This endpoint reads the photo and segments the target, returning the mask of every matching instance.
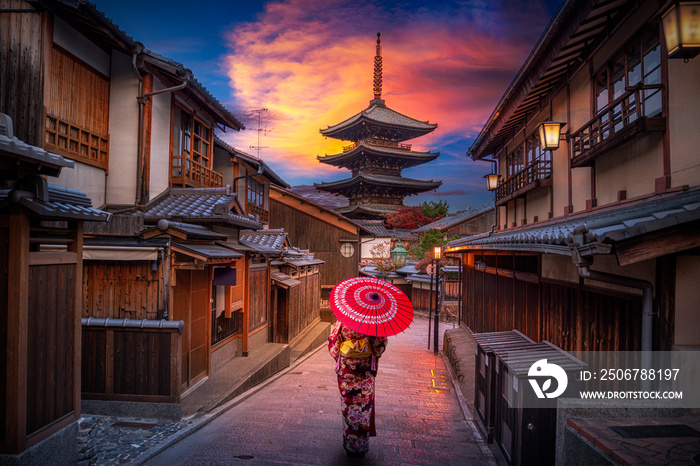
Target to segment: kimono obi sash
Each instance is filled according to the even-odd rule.
[[[341,356],[348,358],[364,358],[369,357],[372,353],[368,338],[364,338],[362,339],[352,339],[343,341],[340,347],[340,352]]]

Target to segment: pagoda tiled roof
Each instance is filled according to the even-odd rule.
[[[370,175],[361,173],[351,178],[332,182],[314,183],[317,188],[325,190],[332,190],[341,189],[362,183],[409,189],[420,192],[435,189],[441,185],[442,181],[423,181],[399,176],[377,175]]]
[[[383,204],[360,204],[356,205],[352,205],[336,209],[337,212],[347,216],[349,215],[366,214],[377,216],[383,216],[394,211],[403,206]]]
[[[325,136],[343,140],[355,140],[354,134],[365,124],[375,124],[380,126],[393,128],[404,136],[402,140],[412,139],[429,133],[433,131],[437,128],[437,124],[433,124],[426,121],[422,121],[409,117],[389,108],[380,101],[372,101],[369,107],[344,121],[335,125],[319,130]]]
[[[365,152],[369,155],[375,156],[404,159],[404,163],[407,167],[411,167],[427,163],[436,159],[441,154],[438,152],[420,152],[398,147],[384,146],[363,141],[357,143],[353,148],[344,152],[336,154],[321,156],[316,157],[322,163],[337,166],[344,166],[352,159]]]

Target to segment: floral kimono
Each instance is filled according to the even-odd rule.
[[[377,361],[386,348],[387,338],[362,335],[338,322],[334,326],[328,341],[329,352],[336,361],[336,369],[341,398],[344,427],[343,448],[352,456],[363,456],[368,449],[368,437],[376,435],[374,421],[374,380],[377,373]],[[368,349],[369,355],[364,357],[346,357],[341,355],[341,345],[348,340],[360,340],[364,338],[368,339]]]

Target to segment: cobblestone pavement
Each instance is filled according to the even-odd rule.
[[[311,464],[352,464],[361,460],[348,460],[342,447],[340,400],[332,359],[323,348],[276,377],[242,401],[227,408],[197,430],[146,460],[146,465]],[[370,439],[370,450],[364,462],[379,465],[418,465],[497,464],[486,445],[477,432],[451,381],[449,372],[442,358],[428,349],[428,320],[417,318],[408,331],[390,338],[386,353],[380,360],[376,397],[376,419],[378,436]],[[117,455],[107,465],[130,461]],[[137,444],[144,448],[147,440],[140,438]],[[441,332],[450,327],[443,324]]]

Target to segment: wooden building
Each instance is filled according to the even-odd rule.
[[[697,312],[700,234],[700,133],[693,130],[698,121],[700,58],[685,62],[669,58],[660,18],[671,2],[618,0],[614,1],[564,1],[468,152],[474,160],[493,161],[501,178],[495,192],[497,230],[449,242],[446,253],[461,258],[463,266],[463,322],[473,333],[518,330],[537,342],[546,340],[568,351],[672,351],[697,351],[700,346],[700,319]],[[550,147],[538,136],[539,128],[552,121],[560,122]],[[561,425],[560,434],[576,435]],[[599,417],[610,417],[610,413],[600,409]],[[561,456],[557,463],[569,464]],[[584,417],[596,415],[592,409]]]
[[[402,177],[401,170],[430,162],[439,156],[439,152],[419,152],[411,150],[411,145],[403,142],[428,134],[436,129],[437,125],[417,120],[401,114],[388,107],[382,97],[382,61],[380,39],[378,33],[374,72],[374,97],[368,108],[342,122],[319,131],[323,136],[351,142],[342,153],[317,157],[319,162],[351,170],[351,178],[333,182],[314,184],[318,189],[342,195],[349,199],[349,206],[338,208],[338,212],[350,218],[365,219],[381,219],[387,214],[403,206],[403,200],[407,196],[436,189],[442,182],[416,180]]]
[[[78,460],[75,446],[76,420],[80,418],[81,336],[83,222],[109,220],[109,213],[92,208],[90,200],[80,191],[47,184],[46,176],[57,176],[64,169],[73,167],[74,162],[17,139],[13,134],[12,118],[0,113],[0,414],[0,462],[20,463],[29,458],[47,461],[58,453],[68,462]],[[62,245],[63,251],[47,251],[41,248],[44,244]],[[31,454],[24,454],[29,447],[33,447]]]
[[[225,364],[216,362],[248,354],[268,341],[270,257],[238,242],[240,229],[258,230],[269,222],[269,183],[287,184],[261,161],[235,149],[214,135],[214,131],[245,129],[238,119],[202,86],[185,66],[147,49],[119,29],[90,2],[6,0],[0,20],[0,69],[0,109],[16,120],[17,135],[28,142],[72,160],[74,170],[48,173],[49,181],[68,191],[78,187],[103,209],[114,214],[106,225],[86,221],[79,315],[84,318],[84,349],[92,358],[84,359],[83,384],[89,390],[84,399],[92,410],[128,401],[159,401],[152,406],[175,405],[195,387]],[[117,341],[135,348],[157,347],[164,359],[160,363],[139,353],[117,353]],[[138,373],[145,384],[126,382],[122,374],[115,372],[129,356],[128,373]],[[130,330],[116,330],[110,325],[118,322]],[[66,246],[47,244],[54,253]],[[151,327],[157,321],[162,329]]]
[[[333,286],[344,279],[357,276],[359,269],[361,227],[353,221],[336,212],[291,191],[271,184],[270,193],[270,226],[274,228],[285,227],[290,243],[301,249],[307,249],[313,253],[315,258],[323,261],[320,271],[320,283],[322,296],[323,320],[331,319],[327,300]]]

